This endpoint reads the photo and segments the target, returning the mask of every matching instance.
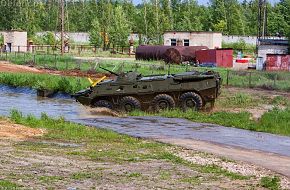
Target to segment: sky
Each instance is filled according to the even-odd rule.
[[[198,4],[203,5],[208,5],[206,4],[210,1],[208,0],[197,0]],[[134,4],[136,5],[141,3],[143,1],[141,0],[133,0]],[[279,0],[267,0],[269,1],[273,4],[279,2]],[[241,1],[243,0],[239,0]]]

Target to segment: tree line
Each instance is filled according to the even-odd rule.
[[[134,5],[132,0],[65,0],[65,22],[66,30],[72,32],[89,32],[91,44],[98,45],[106,43],[107,37],[111,43],[117,45],[123,45],[128,44],[128,34],[132,32],[138,33],[140,36],[141,43],[161,43],[163,32],[168,30],[189,31],[219,31],[226,35],[257,35],[258,6],[258,0],[245,0],[241,2],[237,0],[212,0],[206,5],[200,5],[194,0],[143,0],[139,5]],[[60,9],[59,0],[0,0],[0,30],[8,30],[15,29],[28,31],[29,38],[33,38],[36,32],[43,31],[60,31],[60,19],[59,15]],[[285,36],[290,33],[290,0],[281,0],[275,4],[267,3],[267,11],[268,15],[267,24],[267,34]]]

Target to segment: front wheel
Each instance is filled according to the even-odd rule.
[[[96,101],[93,105],[93,107],[104,108],[112,109],[113,107],[112,103],[110,101],[104,100],[100,100]]]
[[[136,98],[131,96],[126,96],[122,98],[120,102],[120,107],[121,111],[127,112],[131,112],[135,110],[139,110],[141,109],[141,105],[140,101]]]
[[[182,111],[192,110],[196,110],[196,111],[201,109],[203,105],[203,102],[201,96],[193,92],[188,92],[183,94],[180,96],[181,108],[184,110]]]

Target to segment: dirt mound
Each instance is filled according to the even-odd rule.
[[[0,62],[0,72],[10,72],[17,73],[15,72],[20,73],[41,73],[43,72],[35,68],[27,66],[12,64],[11,64],[8,62]]]
[[[16,124],[13,124],[6,120],[0,120],[0,138],[17,140],[21,140],[29,138],[38,136],[42,136],[44,134],[44,130],[40,129],[35,129],[31,128]]]

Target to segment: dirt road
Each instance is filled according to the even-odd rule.
[[[8,62],[2,62],[4,61],[0,62],[0,72],[19,73],[26,73],[45,74],[59,75],[66,76],[72,76],[85,77],[89,77],[98,78],[104,76],[104,74],[101,74],[88,71],[87,72],[78,70],[77,69],[71,70],[62,71],[58,70],[54,70],[42,68],[38,68],[32,67],[25,65],[20,65],[12,64]]]
[[[42,73],[44,72],[38,69],[26,66],[21,65],[11,64],[9,62],[5,62],[1,61],[0,64],[0,72],[4,72],[21,73]]]

